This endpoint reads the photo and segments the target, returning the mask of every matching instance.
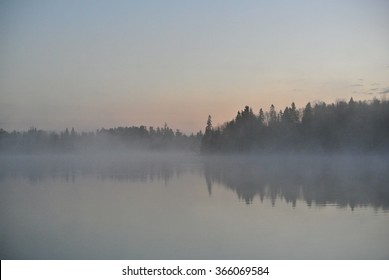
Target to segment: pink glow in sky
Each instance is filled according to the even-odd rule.
[[[48,130],[61,130],[67,127],[74,127],[78,130],[93,130],[103,127],[129,126],[133,125],[162,126],[166,122],[171,128],[178,128],[185,132],[195,132],[204,128],[207,117],[211,113],[215,124],[232,119],[238,110],[249,104],[256,113],[262,106],[266,111],[272,103],[280,110],[294,101],[300,108],[310,101],[334,102],[338,99],[348,99],[352,96],[357,100],[385,98],[389,90],[389,1],[371,1],[1,1],[0,9],[0,127],[9,130],[24,130],[32,126]]]

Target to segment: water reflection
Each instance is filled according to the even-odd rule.
[[[387,159],[375,157],[246,157],[235,156],[207,157],[188,155],[123,155],[111,156],[69,156],[51,157],[41,156],[0,158],[0,259],[7,259],[334,259],[385,259],[389,257],[387,211],[372,211],[372,207],[379,209],[389,209],[388,164]],[[346,211],[329,205],[352,207],[356,211]],[[327,205],[327,207],[310,207],[306,205]]]
[[[239,198],[248,204],[252,203],[256,198],[260,200],[269,199],[274,206],[278,200],[283,200],[290,204],[294,207],[299,200],[303,200],[308,205],[325,205],[332,204],[353,209],[356,207],[371,206],[375,208],[389,209],[389,160],[384,157],[372,156],[263,156],[259,157],[243,156],[224,156],[204,157],[189,155],[113,155],[88,157],[78,156],[36,156],[2,157],[0,161],[0,182],[8,178],[26,178],[32,183],[38,183],[48,178],[57,178],[73,184],[79,176],[93,175],[102,180],[111,180],[141,182],[164,181],[166,185],[173,179],[186,172],[203,174],[209,195],[211,195],[215,184],[219,184],[234,191]]]
[[[310,207],[312,204],[319,205],[335,204],[341,207],[348,206],[352,209],[363,206],[372,206],[376,208],[389,209],[389,166],[387,158],[372,156],[365,157],[353,156],[277,156],[267,156],[259,158],[251,157],[238,157],[219,157],[209,158],[204,161],[204,174],[209,193],[212,193],[212,187],[214,183],[218,183],[236,192],[237,196],[248,204],[252,203],[256,196],[261,200],[270,199],[274,206],[277,199],[282,199],[295,206],[298,200],[304,200]]]
[[[32,183],[37,183],[49,178],[58,178],[67,182],[74,182],[77,176],[95,175],[102,180],[126,180],[134,182],[150,182],[163,180],[166,183],[172,179],[179,176],[182,172],[190,170],[188,163],[193,166],[196,161],[194,157],[190,156],[190,161],[187,155],[166,154],[125,154],[121,155],[115,154],[100,155],[95,156],[69,155],[47,156],[6,156],[0,157],[0,181],[9,178],[24,178],[28,180]]]

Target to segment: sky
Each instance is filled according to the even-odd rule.
[[[25,130],[31,127],[52,131],[61,131],[73,127],[78,131],[93,131],[97,129],[124,126],[163,126],[166,122],[170,127],[189,133],[204,130],[208,115],[212,116],[214,126],[233,119],[237,112],[248,105],[257,113],[262,107],[266,112],[272,103],[279,111],[294,102],[299,109],[309,102],[334,102],[353,98],[357,100],[385,99],[389,91],[389,0],[302,1],[247,1],[178,0],[154,1],[92,1],[88,0],[40,1],[0,0],[0,127],[8,131]]]

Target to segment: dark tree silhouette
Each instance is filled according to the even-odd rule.
[[[0,128],[0,153],[13,153],[68,152],[85,150],[130,148],[156,150],[165,150],[174,149],[196,151],[204,153],[239,152],[261,152],[266,153],[273,152],[342,152],[385,153],[389,152],[389,101],[374,99],[370,101],[355,101],[352,97],[348,102],[342,101],[330,104],[319,102],[315,104],[307,103],[304,108],[298,110],[294,102],[282,111],[277,112],[275,107],[272,103],[267,113],[260,109],[258,115],[254,114],[253,109],[246,105],[243,110],[237,112],[236,117],[220,126],[214,127],[210,114],[207,120],[204,135],[201,131],[196,134],[187,135],[178,130],[173,130],[165,123],[163,127],[133,126],[129,127],[103,128],[93,132],[83,132],[79,133],[73,128],[58,132],[48,132],[32,127],[28,131],[20,132],[16,131],[8,132]]]
[[[210,129],[203,138],[201,152],[245,152],[249,151],[278,152],[288,151],[297,152],[340,152],[389,152],[389,102],[376,100],[355,102],[352,97],[349,102],[339,101],[334,104],[317,103],[312,107],[311,103],[307,103],[305,108],[298,110],[294,102],[277,114],[274,104],[270,106],[269,112],[264,113],[261,108],[257,117],[249,106],[245,106],[244,110],[238,112],[235,118],[219,127]]]
[[[200,142],[203,137],[201,132],[187,136],[179,130],[174,133],[172,129],[166,124],[161,128],[154,129],[152,126],[148,129],[144,126],[121,127],[106,129],[103,128],[94,132],[87,132],[77,133],[73,127],[70,132],[68,128],[61,132],[48,132],[32,128],[25,132],[18,132],[14,131],[10,133],[0,128],[0,153],[34,153],[51,152],[64,153],[76,151],[96,151],[121,149],[125,148],[129,149],[166,150],[173,149],[193,151],[199,151]]]

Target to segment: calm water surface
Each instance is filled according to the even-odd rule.
[[[0,259],[389,259],[389,162],[385,157],[331,156],[322,157],[314,156],[264,156],[260,157],[240,156],[206,157],[191,155],[108,155],[104,156],[0,156]]]

